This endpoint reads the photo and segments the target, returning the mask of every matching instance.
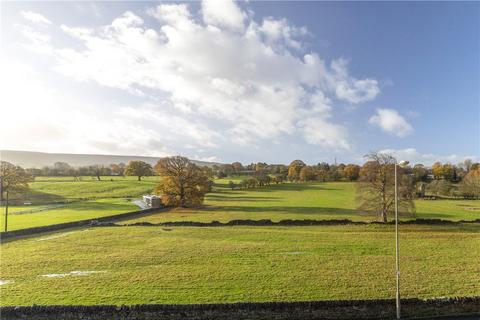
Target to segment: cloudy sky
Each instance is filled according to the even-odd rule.
[[[1,2],[1,39],[0,149],[71,153],[91,153],[158,156],[178,154],[202,160],[283,163],[299,158],[309,163],[324,161],[361,162],[364,154],[370,151],[386,150],[411,161],[428,164],[436,160],[457,163],[467,157],[475,159],[480,154],[479,53],[479,2],[454,3],[318,2],[232,2],[227,0],[194,2]]]

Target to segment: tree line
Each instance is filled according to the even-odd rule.
[[[399,208],[403,213],[415,212],[413,200],[418,193],[418,185],[433,179],[430,183],[438,185],[460,180],[459,190],[465,198],[480,199],[480,164],[467,161],[461,166],[435,164],[431,169],[418,164],[412,167],[397,167],[395,158],[389,154],[372,153],[367,156],[367,161],[361,166],[354,164],[342,165],[331,165],[324,163],[312,166],[307,165],[301,160],[293,160],[289,166],[260,163],[244,166],[238,162],[228,165],[215,166],[211,168],[198,166],[185,157],[178,156],[162,158],[153,166],[142,161],[132,161],[126,166],[117,165],[123,171],[116,171],[116,174],[135,176],[140,180],[143,176],[156,175],[162,177],[155,190],[161,197],[164,205],[185,207],[198,206],[202,204],[206,193],[212,190],[214,176],[221,177],[228,172],[230,175],[239,174],[250,175],[237,185],[233,181],[229,181],[230,188],[251,188],[267,186],[284,182],[333,181],[345,180],[357,181],[357,200],[360,210],[376,212],[382,222],[386,222],[389,213],[393,211],[394,199],[395,169],[398,177]],[[7,225],[8,209],[8,201],[10,194],[26,191],[35,174],[45,174],[45,171],[39,172],[34,169],[25,169],[4,161],[0,161],[0,204],[5,206],[5,229]],[[65,163],[58,162],[53,167],[57,175],[79,174],[85,171],[98,177],[108,173],[100,170],[106,167],[94,166],[74,168]],[[114,166],[109,166],[110,170],[118,169]]]

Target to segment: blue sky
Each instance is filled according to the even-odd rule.
[[[0,129],[0,148],[51,152],[162,155],[182,154],[192,158],[222,161],[285,163],[298,158],[310,163],[322,161],[362,162],[362,155],[371,151],[386,150],[411,161],[429,164],[437,160],[456,163],[467,157],[477,159],[480,153],[479,2],[254,2],[207,2],[169,2],[34,2],[2,3],[2,87],[6,92],[1,98],[2,115],[14,119]]]

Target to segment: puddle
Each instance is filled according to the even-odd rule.
[[[56,235],[54,235],[47,237],[38,239],[35,241],[45,241],[54,239],[63,237],[73,233],[75,232],[67,232],[65,233],[60,234]]]
[[[41,277],[54,278],[58,277],[77,276],[86,276],[97,273],[106,273],[106,271],[102,270],[100,271],[72,271],[68,273],[49,274],[41,275],[40,274]]]
[[[12,280],[4,280],[0,279],[0,286],[5,285],[11,283],[15,282]]]

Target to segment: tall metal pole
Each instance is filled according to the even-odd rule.
[[[400,293],[400,279],[399,256],[399,230],[398,207],[398,196],[397,173],[397,164],[396,162],[394,167],[395,171],[395,227],[396,249],[396,318],[399,319],[401,318],[401,314]]]
[[[9,193],[7,189],[6,194],[6,198],[5,215],[5,222],[4,231],[7,232],[8,215],[9,196]]]

